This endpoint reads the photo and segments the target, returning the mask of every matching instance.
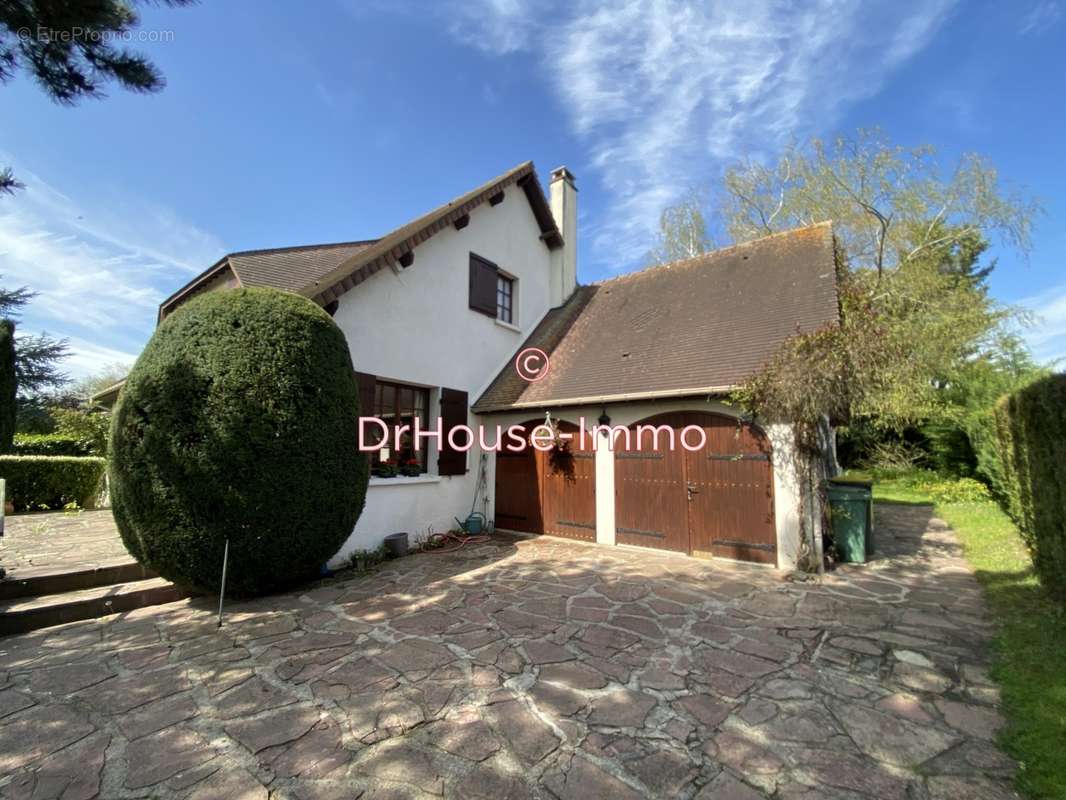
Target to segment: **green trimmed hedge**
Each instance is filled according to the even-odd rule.
[[[310,300],[291,293],[259,288],[210,292],[186,302],[160,324],[130,373],[112,415],[109,470],[112,506],[117,526],[131,555],[173,582],[218,591],[225,543],[229,540],[228,594],[257,595],[313,578],[350,536],[363,507],[368,478],[367,458],[358,449],[359,392],[345,336],[326,312]]]
[[[106,463],[105,459],[96,457],[38,456],[4,455],[0,457],[0,476],[6,480],[6,498],[13,503],[16,510],[32,510],[59,509],[72,502],[83,508],[93,508],[102,490]]]
[[[84,456],[93,455],[91,445],[79,437],[63,434],[53,433],[51,434],[16,434],[13,447],[13,453],[17,455],[68,456]]]
[[[1066,601],[1066,375],[1060,374],[1046,377],[1001,399],[995,409],[1004,483],[1007,488],[1005,502],[1007,512],[1015,521],[1032,554],[1036,571],[1044,586],[1060,600]]]

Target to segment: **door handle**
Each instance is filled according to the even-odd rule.
[[[699,490],[691,483],[687,483],[686,490],[688,495],[688,499],[691,500],[693,495],[699,493]]]

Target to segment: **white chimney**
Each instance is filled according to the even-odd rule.
[[[568,299],[576,287],[577,206],[577,191],[573,174],[564,166],[551,171],[550,184],[550,208],[564,241],[564,247],[552,251],[551,256],[550,298],[552,307],[559,306]]]

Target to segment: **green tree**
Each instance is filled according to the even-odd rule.
[[[11,452],[15,430],[17,406],[16,402],[17,384],[15,365],[15,323],[8,319],[2,319],[0,323],[0,454]]]
[[[21,287],[16,289],[10,290],[0,287],[0,318],[4,318],[17,317],[21,312],[22,308],[26,305],[34,298],[35,294],[26,287]]]
[[[62,370],[60,364],[69,354],[69,346],[66,340],[57,340],[44,333],[38,335],[27,334],[18,337],[16,348],[16,368],[18,375],[20,398],[27,398],[48,390],[57,389],[68,384],[70,379]]]
[[[1023,341],[1014,331],[1004,331],[994,346],[960,364],[952,378],[942,389],[943,404],[940,413],[933,416],[920,427],[920,432],[930,444],[933,466],[945,473],[975,477],[985,482],[999,499],[1003,499],[1006,491],[995,425],[994,407],[1000,398],[1023,388],[1035,381],[1050,374],[1051,370],[1036,363]]]
[[[846,277],[866,295],[883,320],[885,335],[894,341],[900,360],[884,365],[888,372],[882,391],[869,395],[864,403],[853,410],[858,416],[870,418],[887,428],[911,425],[936,415],[948,400],[943,390],[957,380],[965,363],[996,347],[1006,326],[1013,324],[1018,312],[992,300],[983,279],[988,269],[977,260],[987,245],[979,234],[963,234],[959,239],[944,231],[944,245],[927,248],[914,256],[899,260],[896,267],[880,275],[870,268],[854,270]]]
[[[660,213],[659,230],[656,245],[648,252],[647,261],[649,265],[658,265],[693,257],[712,249],[713,243],[708,235],[703,210],[702,197],[696,191],[690,191],[680,202],[666,208]]]
[[[38,335],[24,334],[17,337],[15,367],[17,376],[20,401],[25,401],[51,390],[60,389],[69,383],[69,377],[61,370],[60,362],[69,355],[69,343],[65,340],[57,340],[43,333]],[[25,307],[36,297],[36,293],[24,286],[13,290],[0,288],[0,317],[17,320]]]
[[[1016,192],[1008,191],[1000,182],[997,170],[987,159],[975,154],[965,154],[946,171],[932,146],[906,148],[893,144],[880,129],[859,129],[854,136],[838,138],[828,143],[820,139],[789,146],[776,162],[766,164],[749,160],[727,170],[720,199],[720,213],[733,239],[741,241],[830,219],[851,269],[873,269],[879,276],[933,249],[960,246],[967,236],[997,237],[1026,254],[1030,248],[1034,218],[1042,211],[1039,203]]]
[[[859,270],[852,277],[862,282],[890,322],[885,335],[896,338],[903,358],[889,366],[885,392],[876,396],[877,404],[859,407],[847,434],[853,462],[856,456],[873,463],[912,459],[947,474],[978,477],[996,491],[1000,482],[992,426],[992,407],[999,396],[1043,374],[1017,334],[1017,322],[1026,320],[1024,314],[991,300],[985,280],[993,265],[980,260],[988,245],[980,234],[971,232],[956,237],[941,235],[947,244],[931,247],[885,274],[879,284],[872,270]]]
[[[76,439],[84,450],[91,455],[107,456],[110,422],[110,414],[104,411],[93,411],[83,407],[75,408],[60,407],[52,407],[49,412],[55,423],[55,433]]]
[[[861,131],[852,139],[841,138],[829,145],[815,139],[804,147],[791,146],[775,164],[744,163],[726,172],[721,210],[733,238],[743,240],[827,219],[833,220],[846,302],[842,304],[841,345],[847,358],[872,368],[852,369],[847,387],[838,386],[837,375],[824,374],[835,361],[808,360],[808,387],[823,375],[822,388],[805,399],[804,424],[811,424],[814,406],[838,422],[861,420],[883,429],[901,430],[933,418],[946,401],[942,390],[957,381],[963,364],[995,349],[1005,330],[1019,319],[1016,310],[1000,306],[989,295],[983,280],[993,265],[980,262],[992,234],[1026,253],[1030,245],[1033,219],[1041,210],[1035,202],[1002,190],[994,167],[978,156],[964,156],[951,170],[943,172],[932,148],[906,149],[892,145],[879,131]],[[746,393],[747,400],[776,398],[779,413],[789,405],[780,401],[791,392],[785,385],[769,391],[772,376],[762,375],[758,391]],[[786,381],[793,372],[777,361],[777,380]]]
[[[103,85],[113,80],[125,89],[137,92],[154,92],[164,87],[164,79],[157,69],[146,57],[114,44],[139,25],[139,17],[134,7],[136,0],[94,0],[90,2],[70,2],[66,0],[4,0],[0,5],[0,83],[10,82],[19,70],[25,70],[34,77],[44,92],[59,104],[72,105],[82,98],[99,98],[104,96]],[[0,193],[10,193],[21,187],[9,168],[0,169]],[[161,4],[169,6],[189,5],[193,0],[160,0]]]

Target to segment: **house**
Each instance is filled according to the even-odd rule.
[[[456,519],[479,510],[500,529],[615,545],[633,545],[792,567],[799,553],[802,482],[798,474],[791,431],[787,425],[756,426],[722,402],[725,395],[791,335],[839,321],[832,230],[824,223],[587,286],[577,286],[577,186],[566,167],[551,172],[547,197],[529,161],[376,240],[242,252],[226,256],[160,304],[160,320],[196,294],[239,286],[271,286],[308,296],[327,310],[347,337],[359,383],[363,415],[431,430],[440,418],[443,442],[426,438],[418,449],[409,433],[374,453],[365,510],[335,563],[357,549],[376,547],[389,532],[406,531],[414,538],[453,527]],[[500,450],[495,431],[515,427],[524,439],[546,422],[560,448]],[[446,436],[464,424],[483,435],[468,452]],[[667,439],[685,435],[684,447]],[[533,354],[519,365],[518,353]]]

